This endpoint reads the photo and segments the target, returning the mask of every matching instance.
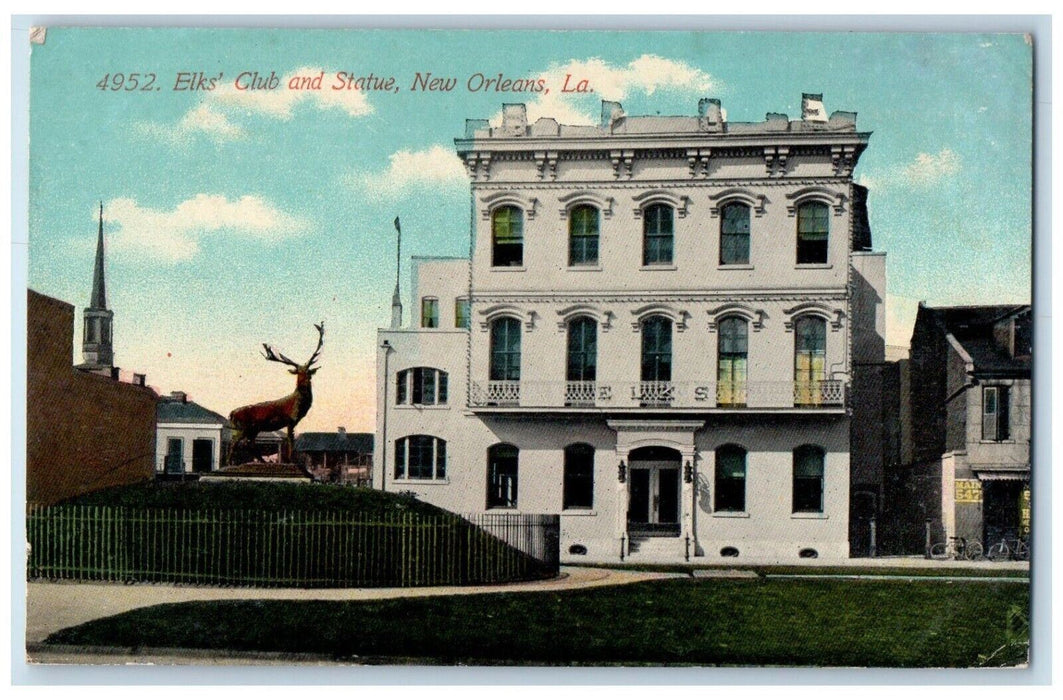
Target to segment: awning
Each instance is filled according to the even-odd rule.
[[[974,470],[976,475],[980,481],[1028,481],[1030,478],[1030,471],[1028,467],[1023,468],[985,469],[978,469]]]

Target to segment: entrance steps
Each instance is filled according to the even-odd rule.
[[[683,562],[685,557],[685,541],[680,537],[640,536],[632,536],[629,543],[628,561],[634,562],[657,563],[655,562],[672,563]]]

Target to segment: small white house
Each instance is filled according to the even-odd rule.
[[[226,418],[190,400],[184,392],[174,391],[170,395],[161,397],[157,403],[156,422],[156,473],[168,475],[211,472],[219,469],[225,448],[230,440],[230,430]]]

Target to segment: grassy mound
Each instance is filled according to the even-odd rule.
[[[556,576],[556,517],[514,515],[466,518],[406,496],[337,485],[254,482],[223,483],[157,482],[104,490],[29,513],[27,524],[31,553],[27,571],[30,578],[265,586],[332,587],[480,584]]]
[[[287,510],[314,511],[337,511],[377,515],[393,513],[408,513],[439,516],[449,515],[449,512],[407,496],[369,489],[329,484],[299,484],[256,482],[218,483],[187,482],[148,482],[141,484],[112,488],[84,495],[65,501],[63,505],[77,505],[119,507],[138,509],[157,508],[198,509],[234,509],[276,512]]]

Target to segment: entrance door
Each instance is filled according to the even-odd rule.
[[[628,530],[633,535],[678,536],[680,529],[679,523],[680,513],[680,454],[668,448],[641,448],[632,452],[630,456],[630,472],[628,522]]]
[[[197,473],[208,472],[212,470],[213,464],[213,441],[209,439],[195,439],[193,442],[193,450],[192,461],[193,471]]]
[[[183,472],[183,441],[179,438],[169,438],[167,441],[167,452],[165,460],[165,472],[168,474],[179,474]]]
[[[645,524],[650,522],[650,469],[632,468],[630,476],[630,488],[628,518],[629,523]]]
[[[1014,481],[991,481],[983,482],[983,507],[984,539],[986,549],[992,544],[996,544],[1002,539],[1014,539],[1020,536],[1021,497],[1023,482],[1016,480]]]

